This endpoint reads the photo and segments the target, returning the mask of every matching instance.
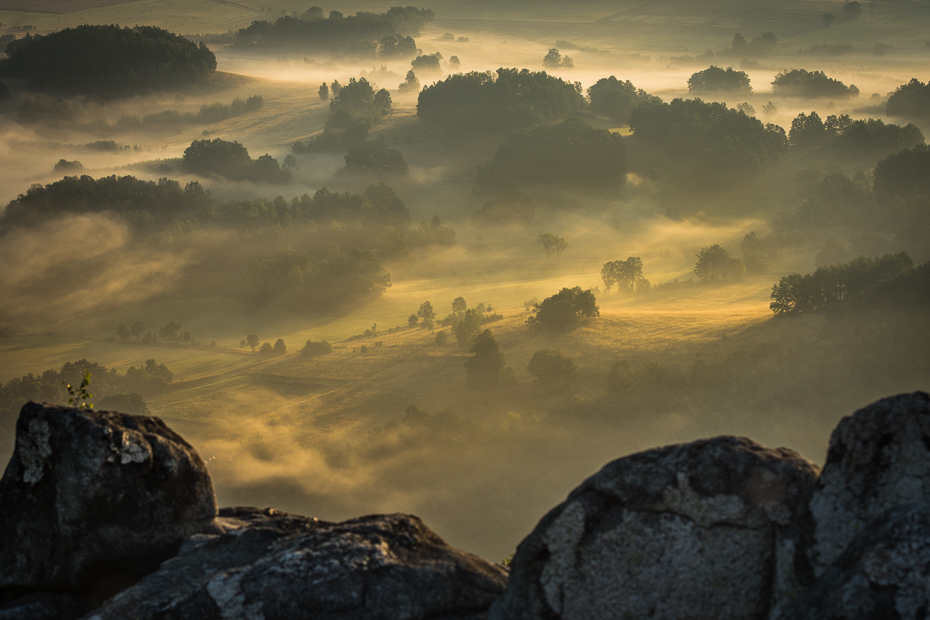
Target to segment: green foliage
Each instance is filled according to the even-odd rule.
[[[484,330],[473,341],[470,351],[473,355],[466,361],[467,385],[474,389],[485,389],[497,387],[503,383],[507,375],[505,374],[506,362],[498,344],[490,330]]]
[[[556,294],[547,298],[533,305],[534,316],[527,318],[526,324],[534,329],[558,331],[571,329],[577,325],[581,318],[591,318],[599,316],[599,308],[596,304],[596,298],[591,290],[583,290],[577,286],[570,289],[564,288]]]
[[[576,380],[576,368],[573,359],[563,354],[557,349],[543,349],[535,352],[527,366],[527,370],[537,383],[545,387],[548,392],[561,392],[567,390]]]
[[[651,287],[650,282],[643,276],[642,269],[643,265],[640,257],[630,257],[624,261],[618,260],[605,263],[601,271],[601,276],[608,294],[615,284],[620,292],[630,294],[636,292],[643,292]]]
[[[654,151],[656,166],[665,169],[668,174],[709,186],[716,186],[722,183],[740,181],[759,173],[769,164],[786,151],[788,142],[784,130],[775,125],[767,124],[720,103],[706,103],[698,99],[689,100],[675,99],[670,104],[658,103],[646,103],[635,108],[631,114],[630,125],[636,142]]]
[[[772,289],[770,307],[776,316],[795,315],[824,309],[845,302],[861,302],[881,297],[875,293],[881,290],[882,285],[893,281],[903,276],[907,277],[914,272],[913,261],[905,252],[895,255],[887,254],[879,258],[866,258],[861,256],[848,263],[821,267],[811,274],[801,275],[796,273],[783,277]],[[928,293],[926,273],[929,269],[925,264],[922,268],[924,296]],[[906,283],[903,288],[909,288]]]
[[[905,197],[911,197],[919,195],[930,196],[930,148],[925,144],[920,144],[910,149],[905,149],[878,162],[874,171],[874,182],[876,194],[883,196],[899,195]]]
[[[291,180],[290,172],[281,169],[277,161],[267,154],[253,161],[247,150],[240,142],[231,142],[217,138],[213,140],[196,140],[185,150],[182,161],[184,171],[204,176],[221,176],[231,180],[249,180],[254,182],[275,183],[285,183]]]
[[[688,81],[689,92],[693,94],[714,93],[752,94],[752,89],[748,74],[742,71],[737,71],[729,67],[725,69],[712,65],[707,69],[692,74]]]
[[[274,354],[274,348],[271,343],[266,341],[267,342],[262,343],[261,348],[260,346],[259,354],[265,356],[269,356]]]
[[[924,137],[919,128],[912,124],[902,127],[892,124],[886,125],[881,119],[853,120],[847,115],[830,115],[824,123],[814,110],[808,115],[801,113],[792,122],[789,138],[791,144],[803,147],[829,146],[841,152],[875,156],[883,156],[892,152],[924,143]]]
[[[696,256],[698,259],[694,268],[695,275],[705,282],[712,282],[726,280],[742,280],[744,267],[740,259],[730,257],[729,252],[718,244],[707,247],[703,247]]]
[[[478,168],[476,184],[483,189],[500,188],[510,184],[525,183],[544,184],[567,184],[584,187],[614,186],[622,183],[627,171],[625,146],[622,136],[606,130],[591,127],[580,119],[571,119],[552,125],[545,125],[511,134],[498,149],[492,162]]]
[[[354,172],[367,173],[382,173],[403,176],[407,176],[409,172],[408,166],[401,153],[396,149],[388,148],[385,144],[383,139],[380,135],[377,139],[350,146],[345,158],[346,169]]]
[[[930,116],[930,80],[925,85],[916,78],[912,78],[908,83],[900,86],[890,96],[886,104],[886,112],[893,116],[902,116],[918,118]]]
[[[782,96],[791,96],[809,98],[827,97],[834,98],[847,98],[859,95],[859,90],[853,85],[848,87],[840,81],[827,76],[821,71],[808,71],[804,69],[793,69],[776,74],[775,79],[772,83],[774,94]]]
[[[316,357],[329,354],[332,352],[332,345],[325,340],[317,341],[308,340],[300,353],[305,357]]]
[[[461,315],[456,315],[452,322],[452,329],[459,346],[463,347],[472,342],[478,335],[481,331],[481,327],[484,321],[483,312],[477,308],[471,308],[463,311]]]
[[[625,81],[618,80],[613,76],[599,80],[588,89],[591,111],[597,114],[605,115],[620,123],[628,123],[633,108],[642,103],[660,103],[661,99],[652,95],[641,89],[637,89],[629,80]]]
[[[563,237],[550,233],[542,233],[538,236],[538,240],[544,249],[548,258],[550,258],[553,252],[558,256],[567,248],[567,242]]]
[[[398,90],[403,93],[406,92],[419,92],[421,84],[419,80],[412,69],[407,72],[405,77],[405,81],[398,86]]]
[[[370,130],[375,124],[392,111],[392,102],[389,92],[383,88],[376,92],[366,78],[350,78],[348,85],[337,87],[338,82],[334,82],[332,89],[333,98],[330,103],[327,121],[322,134],[313,138],[309,144],[298,142],[292,147],[295,152],[324,151],[333,150],[346,146],[364,143]]]
[[[543,59],[542,65],[547,68],[573,68],[574,66],[573,60],[567,56],[563,57],[557,48],[551,48]]]
[[[239,297],[256,305],[263,305],[277,300],[288,306],[315,310],[339,306],[383,293],[391,285],[390,276],[382,267],[380,261],[368,252],[352,249],[348,254],[330,259],[319,259],[291,250],[286,250],[271,257],[257,260],[247,268],[237,286],[236,292]]]
[[[93,404],[89,402],[93,396],[88,390],[92,376],[91,372],[86,371],[78,388],[73,388],[72,385],[64,381],[61,382],[65,387],[69,396],[67,403],[75,408],[88,409],[93,409]]]
[[[246,345],[250,347],[251,351],[254,353],[260,344],[260,338],[255,334],[251,334],[247,336],[245,341]]]
[[[284,339],[278,338],[274,344],[273,348],[273,352],[275,356],[281,356],[286,354],[287,350],[286,343],[282,340]]]
[[[422,75],[429,75],[441,73],[440,61],[443,59],[441,53],[437,52],[436,53],[427,55],[418,55],[415,59],[411,61],[411,66],[413,71]]]
[[[184,38],[159,28],[148,26],[123,28],[113,25],[82,25],[48,34],[21,40],[10,46],[9,68],[13,75],[30,80],[33,87],[47,87],[62,91],[109,96],[121,96],[170,88],[201,82],[211,76],[216,68],[216,57],[202,42],[199,46]]]
[[[178,217],[202,217],[212,211],[213,199],[210,193],[197,182],[190,182],[183,189],[177,181],[163,178],[157,182],[141,180],[131,176],[118,177],[112,176],[96,180],[88,175],[69,177],[44,186],[36,185],[10,202],[0,219],[0,226],[32,226],[64,215],[107,211],[123,214],[135,221],[151,218],[162,225]]]
[[[496,72],[455,74],[422,90],[418,98],[417,113],[420,118],[458,131],[477,131],[504,132],[562,120],[584,112],[587,104],[576,86],[542,72],[500,68]]]
[[[323,101],[327,101],[329,98],[329,88],[325,82],[319,87],[318,92],[319,98]]]

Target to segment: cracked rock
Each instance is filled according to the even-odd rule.
[[[812,577],[803,560],[800,524],[807,519],[807,505],[819,469],[789,449],[767,449],[746,438],[721,437],[651,450],[613,461],[573,491],[565,502],[550,511],[519,546],[511,567],[511,576],[504,596],[494,604],[488,618],[499,620],[519,618],[572,619],[599,618],[744,619],[769,617],[799,588],[807,585]]]

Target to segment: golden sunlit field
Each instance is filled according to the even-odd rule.
[[[482,225],[471,215],[489,199],[475,187],[475,168],[491,160],[508,135],[439,126],[418,118],[416,94],[399,92],[411,59],[344,60],[286,50],[260,53],[208,38],[307,9],[306,3],[201,0],[25,3],[0,1],[0,34],[46,33],[83,24],[151,25],[201,40],[216,54],[217,72],[203,84],[175,91],[108,99],[76,97],[70,123],[24,122],[21,112],[34,95],[22,80],[6,80],[13,98],[1,104],[0,201],[4,206],[34,186],[60,181],[59,160],[80,160],[82,174],[200,182],[218,205],[261,198],[290,200],[320,190],[360,193],[373,183],[387,182],[410,211],[412,229],[437,217],[455,232],[455,244],[411,246],[407,255],[381,258],[391,284],[387,291],[324,310],[292,304],[248,304],[235,294],[250,262],[288,249],[331,258],[361,232],[347,224],[312,227],[242,225],[241,229],[169,226],[140,242],[126,219],[91,210],[0,236],[0,317],[12,317],[0,340],[0,384],[84,359],[124,372],[153,358],[175,374],[166,392],[146,397],[147,408],[184,436],[208,463],[220,505],[268,505],[333,521],[374,512],[415,512],[451,543],[497,561],[507,556],[543,513],[607,461],[647,447],[717,434],[749,435],[763,444],[790,447],[821,463],[829,433],[841,417],[889,393],[927,388],[930,372],[930,319],[923,309],[879,308],[773,319],[770,294],[783,275],[812,273],[827,237],[854,238],[846,229],[777,230],[777,215],[807,201],[808,181],[834,173],[871,175],[879,156],[792,149],[753,178],[710,189],[631,170],[621,189],[533,184],[521,185],[536,207],[531,223]],[[912,78],[926,79],[930,50],[928,6],[879,4],[861,18],[824,28],[820,15],[841,5],[814,0],[759,4],[610,1],[514,3],[433,1],[434,18],[415,39],[424,54],[442,53],[442,75],[421,79],[423,86],[452,73],[515,67],[542,71],[542,59],[557,40],[572,42],[574,67],[549,71],[583,90],[611,74],[667,101],[688,96],[688,78],[709,63],[685,58],[727,49],[738,31],[749,40],[771,30],[779,39],[773,54],[743,67],[754,85],[752,94],[704,97],[752,107],[763,121],[789,129],[799,112],[878,118],[930,132],[930,117],[899,119],[883,114],[888,94]],[[330,107],[316,94],[320,84],[365,77],[391,94],[394,108],[370,132],[401,153],[409,168],[407,177],[345,172],[345,151],[292,153],[292,145],[323,133]],[[471,354],[441,322],[457,297],[501,315],[481,326],[491,330],[516,381],[491,389],[469,388],[465,368]],[[252,156],[294,157],[290,182],[264,184],[195,174],[182,168],[182,156],[193,140],[241,141]],[[733,282],[702,283],[693,270],[701,249],[719,243],[739,258],[741,241],[752,231],[772,244],[764,270]],[[576,286],[594,291],[601,314],[561,333],[529,329],[531,303]],[[196,114],[200,106],[262,96],[262,108],[215,122],[200,121],[153,129],[119,127],[120,118],[168,110]],[[817,69],[860,89],[859,97],[803,99],[772,94],[774,75],[789,68]],[[553,392],[526,371],[534,352],[555,348],[574,360],[578,378],[568,391]],[[634,294],[604,291],[602,265],[639,256],[652,289]],[[173,320],[192,336],[190,344],[117,339],[117,327],[140,321],[152,331]],[[410,405],[433,414],[454,409],[456,424],[428,426],[403,421]],[[636,387],[611,392],[608,377],[617,362],[629,363]],[[283,339],[287,353],[267,356],[241,344],[252,333],[268,344]],[[435,328],[408,327],[408,317],[429,300],[436,312]],[[586,122],[633,141],[629,126],[592,114]],[[537,238],[546,231],[563,236],[567,249],[548,258]],[[391,4],[364,0],[323,10],[385,12]],[[300,353],[307,340],[331,342],[333,352],[313,358]],[[814,46],[848,44],[853,51],[824,57],[803,52]],[[928,240],[907,247],[916,265],[930,260]],[[890,254],[905,250],[891,233],[882,233]],[[0,460],[10,457],[12,436],[0,440]],[[738,58],[714,61],[739,69]]]

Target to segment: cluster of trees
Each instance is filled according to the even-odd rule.
[[[730,49],[721,54],[741,58],[763,58],[770,54],[772,50],[776,47],[778,41],[776,36],[771,32],[767,32],[757,37],[753,38],[751,42],[747,41],[745,37],[738,33],[734,37]]]
[[[542,246],[549,259],[554,252],[558,257],[568,246],[567,241],[561,236],[550,233],[542,233],[538,236],[538,240]]]
[[[113,25],[82,25],[41,36],[28,36],[10,43],[7,47],[9,58],[5,68],[9,75],[30,80],[34,87],[101,96],[119,96],[183,86],[204,81],[213,74],[217,66],[214,54],[201,42],[199,46],[184,38],[157,27],[139,26],[123,28]]]
[[[886,111],[889,115],[913,117],[917,118],[930,116],[930,81],[925,84],[913,77],[909,82],[898,87],[891,95],[886,103]]]
[[[263,155],[254,160],[249,155],[247,148],[237,141],[232,142],[217,138],[213,140],[196,140],[185,150],[181,165],[185,172],[206,176],[220,176],[233,181],[246,180],[259,183],[287,183],[292,179],[289,171],[281,168],[278,162],[268,154]]]
[[[490,389],[517,382],[515,372],[507,364],[499,345],[490,330],[486,329],[475,337],[470,349],[472,355],[466,362],[466,380],[469,387],[476,389]]]
[[[164,225],[179,217],[204,216],[213,211],[213,198],[198,182],[190,182],[183,189],[177,181],[163,178],[156,182],[137,179],[131,176],[118,177],[112,176],[96,180],[88,175],[68,177],[44,186],[36,185],[10,202],[0,218],[0,228],[15,226],[32,226],[64,215],[92,212],[110,212],[124,215],[132,222],[143,222],[149,220]]]
[[[812,98],[826,97],[833,98],[846,98],[858,96],[860,90],[854,85],[846,86],[842,81],[827,77],[823,71],[808,71],[804,69],[793,69],[777,73],[772,83],[774,93],[779,95]]]
[[[148,345],[157,343],[160,339],[166,343],[176,344],[180,343],[191,344],[193,339],[189,331],[182,331],[182,326],[175,321],[170,321],[160,328],[157,333],[146,329],[143,321],[135,321],[128,327],[124,324],[119,325],[116,329],[116,333],[118,338],[123,341],[129,340],[132,337],[136,337],[137,342]]]
[[[556,294],[534,304],[532,310],[535,314],[527,319],[526,324],[533,329],[558,331],[570,329],[578,325],[583,318],[593,318],[599,316],[599,310],[594,293],[590,290],[583,290],[578,286],[571,288],[563,288]]]
[[[542,64],[544,67],[552,69],[559,68],[574,68],[574,62],[569,56],[562,56],[558,49],[551,47],[543,59]]]
[[[330,52],[353,58],[369,58],[378,55],[385,57],[417,54],[416,44],[409,34],[418,34],[420,29],[435,18],[432,10],[409,7],[393,7],[385,13],[358,12],[355,16],[347,16],[335,10],[325,18],[321,11],[310,10],[299,16],[283,16],[274,22],[256,21],[236,33],[234,44],[239,47],[265,49],[288,47],[309,51]]]
[[[245,301],[258,305],[278,302],[288,307],[315,310],[336,307],[381,294],[391,286],[390,275],[383,268],[380,262],[372,253],[355,249],[347,254],[330,259],[319,259],[290,249],[269,257],[257,260],[247,268],[236,285],[236,295]]]
[[[509,184],[566,184],[601,187],[615,185],[622,182],[627,172],[625,145],[621,136],[604,129],[593,128],[577,117],[551,125],[545,125],[512,133],[497,150],[493,160],[487,164],[478,167],[476,180],[478,187],[486,190],[500,188]]]
[[[669,104],[648,102],[634,108],[629,123],[635,141],[661,157],[656,163],[680,176],[683,171],[688,170],[698,183],[715,184],[729,180],[740,180],[763,171],[764,167],[787,150],[788,142],[784,129],[776,125],[767,124],[718,102],[707,103],[697,99],[690,100],[676,99]]]
[[[608,294],[613,286],[617,286],[618,292],[630,294],[636,292],[641,292],[649,290],[651,286],[650,282],[642,274],[643,263],[640,257],[630,257],[625,260],[610,261],[604,264],[600,273]]]
[[[287,350],[286,344],[281,338],[277,339],[273,345],[268,341],[262,343],[258,335],[254,334],[250,334],[240,342],[240,347],[249,347],[253,353],[257,353],[263,356],[282,356],[286,354]]]
[[[727,93],[748,95],[753,92],[748,74],[743,71],[737,71],[729,67],[725,69],[712,65],[707,69],[692,74],[688,81],[689,92],[694,94],[715,93]]]
[[[305,357],[312,358],[330,354],[333,348],[331,344],[325,340],[317,341],[309,340],[309,338],[300,353]]]
[[[436,51],[435,53],[426,55],[420,55],[411,61],[411,70],[416,74],[428,76],[441,74],[440,62],[442,59],[442,54]]]
[[[866,258],[861,256],[848,263],[821,267],[811,274],[793,274],[783,277],[772,289],[770,307],[776,316],[796,315],[824,309],[846,302],[858,303],[887,299],[890,293],[912,293],[916,287],[925,299],[930,299],[930,263],[915,270],[912,259],[905,253],[895,255],[887,254],[881,257]]]
[[[558,121],[581,113],[585,110],[586,102],[580,91],[580,85],[572,84],[542,72],[500,68],[496,72],[455,74],[422,90],[419,95],[417,111],[419,117],[451,129],[499,132],[525,128],[533,125]]]
[[[227,105],[221,103],[203,104],[198,113],[182,112],[175,110],[164,110],[142,116],[132,115],[124,115],[116,123],[117,129],[157,129],[185,124],[205,123],[214,123],[262,109],[264,103],[263,96],[255,95],[245,99],[237,98]]]
[[[165,392],[174,378],[173,373],[163,364],[159,364],[153,359],[147,360],[144,366],[128,368],[125,374],[86,359],[64,363],[60,370],[49,369],[37,375],[31,373],[21,377],[14,378],[4,384],[0,384],[0,420],[9,422],[10,432],[21,407],[28,401],[59,403],[67,402],[68,394],[65,385],[80,385],[87,372],[91,374],[90,390],[93,396],[92,404],[99,409],[113,409],[128,413],[147,414],[147,409],[142,396],[155,396]]]
[[[481,331],[481,325],[504,318],[499,314],[492,314],[492,307],[481,302],[475,307],[469,308],[464,298],[458,296],[452,303],[452,312],[440,321],[440,325],[450,327],[459,345],[463,347],[471,343]],[[431,330],[435,327],[436,313],[430,301],[425,301],[420,306],[415,314],[411,314],[408,319],[408,326]],[[448,341],[448,336],[443,332],[438,333],[436,339],[437,344],[444,346]]]
[[[693,270],[696,276],[705,282],[712,282],[730,280],[741,280],[744,272],[744,266],[742,260],[730,256],[729,252],[718,244],[707,247],[703,247],[697,255],[697,261]]]
[[[843,151],[873,155],[883,155],[924,143],[924,136],[918,127],[910,123],[903,127],[892,124],[886,124],[880,119],[853,120],[846,114],[828,116],[824,122],[815,110],[809,114],[801,113],[793,120],[788,136],[791,144],[804,147],[830,146]]]
[[[629,80],[622,81],[613,76],[599,80],[589,88],[587,92],[590,100],[590,110],[595,113],[605,115],[620,123],[628,123],[632,110],[638,105],[649,102],[655,103],[662,102],[659,98],[635,87]]]
[[[376,92],[366,78],[350,78],[349,83],[338,88],[335,81],[332,90],[333,98],[329,105],[328,118],[323,133],[317,136],[308,144],[300,142],[295,143],[292,150],[297,153],[309,152],[315,150],[332,150],[346,146],[363,143],[366,139],[369,131],[380,120],[391,113],[393,104],[390,94],[385,88]]]
[[[388,148],[384,142],[383,136],[350,146],[345,157],[345,166],[348,171],[362,173],[378,173],[401,176],[407,176],[409,172],[408,166],[401,153],[396,149]]]

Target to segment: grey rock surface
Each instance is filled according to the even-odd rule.
[[[493,605],[488,618],[499,620],[522,618],[569,619],[633,618],[700,619],[747,619],[768,617],[813,577],[802,553],[801,525],[808,517],[807,506],[819,469],[789,449],[767,449],[745,438],[719,437],[651,450],[613,461],[571,493],[566,501],[548,513],[517,549],[505,595]]]
[[[819,620],[830,618],[849,620],[925,620],[930,606],[930,504],[924,503],[898,505],[874,521],[854,538],[845,550],[825,572],[816,585],[797,598],[781,615],[780,620]]]
[[[177,556],[164,563],[159,570],[113,598],[88,616],[88,620],[176,620],[294,620],[304,618],[319,620],[483,619],[492,602],[504,591],[507,575],[504,568],[450,547],[416,517],[402,514],[368,516],[340,523],[329,523],[267,509],[238,508],[221,510],[217,523],[226,532],[218,535],[197,535],[187,541]]]
[[[856,535],[894,506],[914,502],[930,502],[930,396],[922,391],[883,399],[843,419],[831,435],[827,459],[810,504],[814,528],[809,556],[816,574],[821,575],[843,552]]]
[[[98,601],[157,568],[162,561],[174,555],[184,538],[210,527],[217,512],[210,476],[197,452],[158,418],[27,403],[18,417],[15,450],[0,483],[0,601],[10,599],[9,592],[41,590],[71,592]]]

